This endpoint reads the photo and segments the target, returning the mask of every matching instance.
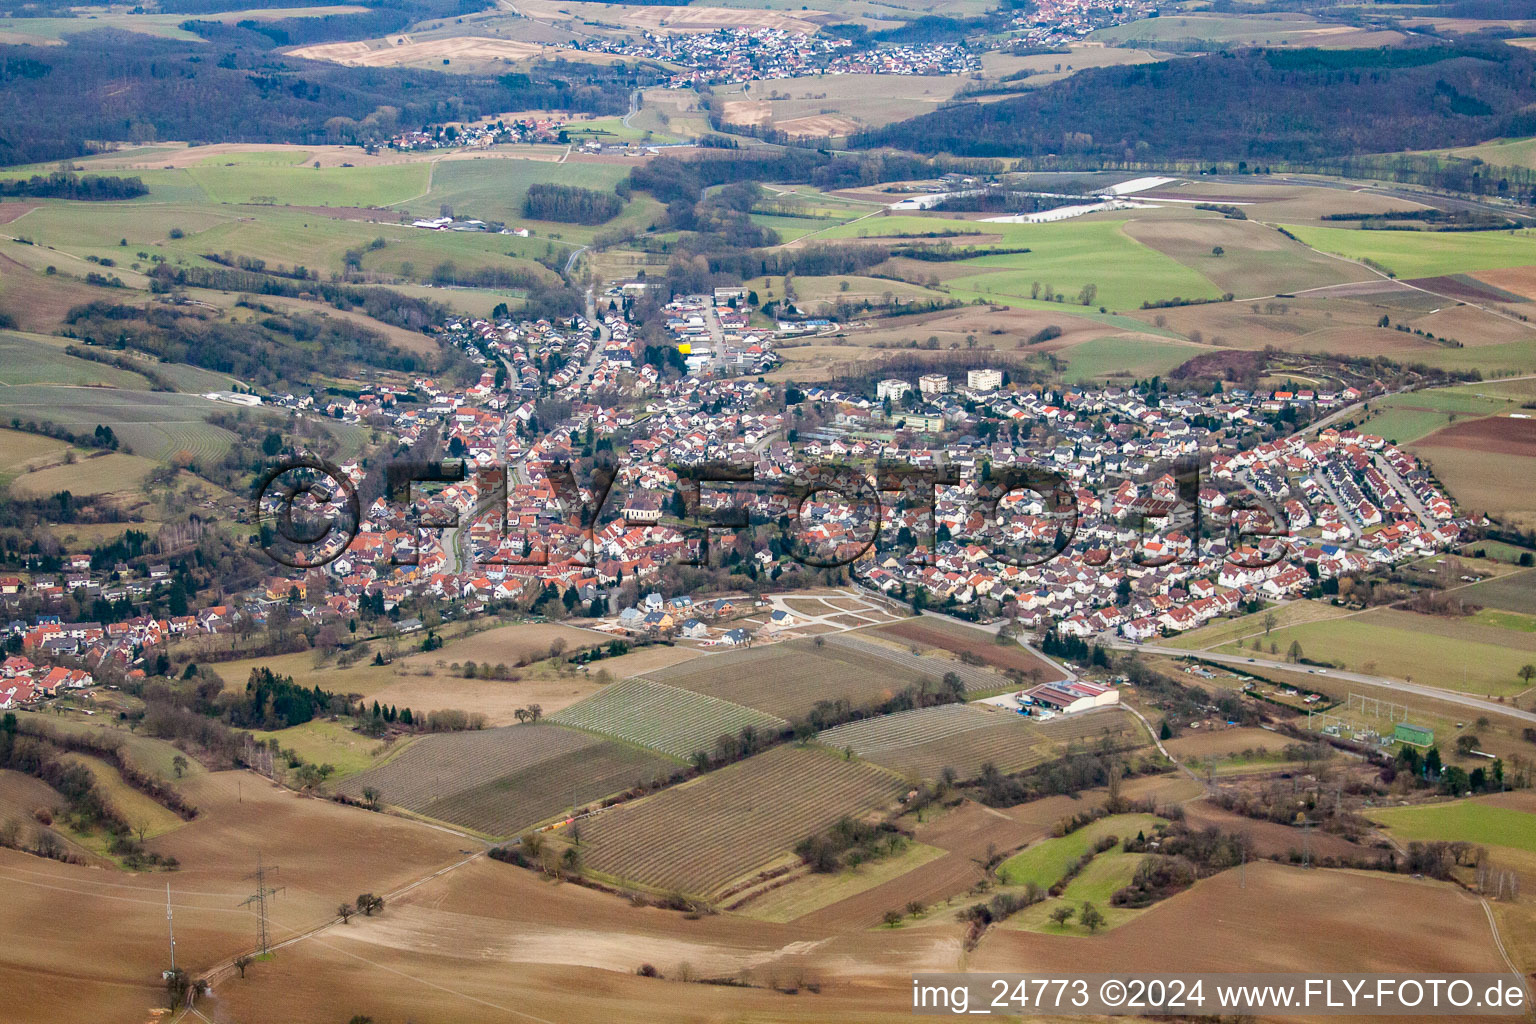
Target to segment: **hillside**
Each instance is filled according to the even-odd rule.
[[[1468,143],[1502,135],[1530,134],[1533,115],[1524,109],[1536,85],[1536,54],[1501,44],[1386,50],[1255,50],[1135,66],[1090,70],[1029,94],[992,103],[949,107],[852,138],[849,145],[863,147],[897,146],[928,153],[944,152],[968,156],[1037,158],[1063,154],[1090,162],[1195,159],[1297,162],[1344,155],[1427,148],[1449,138]]]

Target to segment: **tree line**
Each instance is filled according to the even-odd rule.
[[[110,201],[131,199],[148,194],[148,189],[139,177],[128,177],[93,175],[78,176],[72,173],[55,172],[46,176],[36,175],[29,178],[0,181],[0,197],[58,198],[82,201]]]
[[[426,368],[425,359],[390,344],[380,332],[352,322],[298,313],[272,313],[255,322],[231,323],[192,308],[157,306],[142,308],[96,301],[70,310],[65,319],[65,333],[91,344],[140,350],[168,362],[182,362],[269,387],[281,381],[297,381],[347,362],[413,373]]]

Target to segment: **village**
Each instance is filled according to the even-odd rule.
[[[324,567],[273,573],[253,588],[208,607],[189,607],[184,565],[154,564],[137,570],[74,553],[59,570],[0,579],[0,604],[45,608],[71,594],[103,621],[69,622],[47,612],[8,621],[0,709],[88,686],[103,664],[138,673],[172,637],[266,630],[274,621],[333,626],[371,616],[397,636],[422,628],[414,609],[430,605],[461,619],[512,606],[555,617],[582,616],[616,635],[737,646],[790,629],[794,617],[782,607],[743,623],[732,601],[677,591],[664,570],[681,561],[712,567],[723,594],[796,587],[812,579],[807,550],[833,555],[867,594],[984,620],[1011,619],[1033,635],[1147,641],[1323,588],[1344,574],[1362,574],[1457,545],[1468,524],[1410,453],[1352,428],[1284,432],[1367,399],[1380,385],[1177,394],[1158,386],[1021,388],[996,368],[878,380],[865,392],[820,386],[780,389],[759,376],[776,366],[775,339],[823,327],[794,322],[754,327],[741,288],[673,298],[661,307],[667,345],[646,344],[626,313],[648,286],[639,280],[617,283],[600,297],[602,315],[560,321],[449,319],[435,333],[481,367],[480,379],[459,391],[422,377],[410,388],[382,385],[356,398],[269,395],[262,404],[357,422],[387,417],[404,453],[431,439],[466,467],[461,481],[412,489],[409,503],[375,498],[346,547]],[[893,464],[930,475],[929,493],[908,488],[875,506],[805,493],[803,481],[831,464],[873,474]],[[1068,513],[1031,490],[989,500],[989,479],[1009,466],[1050,472],[1070,497]],[[618,473],[604,499],[554,470],[587,462],[600,450],[617,458]],[[729,463],[748,481],[703,488],[686,502],[680,469]],[[133,615],[136,601],[174,591],[179,615]],[[557,423],[538,419],[542,400],[571,411]],[[725,523],[734,508],[740,525],[698,528],[702,514]],[[1235,451],[1234,438],[1259,434],[1274,439]],[[1196,462],[1206,467],[1193,485],[1175,475]],[[340,469],[360,485],[366,468],[351,462]]]

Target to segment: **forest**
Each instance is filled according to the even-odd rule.
[[[492,5],[489,0],[372,0],[363,4],[367,11],[281,18],[266,20],[246,19],[233,24],[216,20],[191,20],[181,23],[180,28],[219,42],[237,41],[256,46],[278,47],[375,38],[397,32],[418,21],[459,17],[476,12]],[[250,5],[240,4],[227,10],[246,10]]]
[[[572,186],[566,186],[549,183],[537,183],[529,186],[524,203],[524,212],[530,219],[594,225],[610,220],[621,212],[623,205],[617,194]]]
[[[206,43],[158,39],[141,34],[88,28],[82,21],[82,31],[57,48],[0,45],[0,109],[6,110],[6,131],[0,135],[0,165],[43,162],[87,155],[96,150],[95,142],[150,142],[175,139],[198,144],[233,141],[304,144],[381,142],[403,126],[471,120],[507,110],[554,109],[601,114],[623,113],[630,90],[651,83],[637,67],[582,65],[559,72],[511,73],[493,77],[396,68],[353,68],[274,55],[269,38],[251,33],[261,44],[221,41],[222,52],[215,60]]]
[[[126,177],[87,175],[83,177],[67,173],[58,172],[45,176],[34,175],[30,178],[0,181],[0,197],[58,198],[83,201],[110,201],[136,198],[148,194],[148,189],[140,177]]]
[[[977,157],[1059,157],[1063,164],[1191,159],[1304,161],[1348,155],[1446,147],[1536,132],[1536,114],[1527,107],[1536,83],[1536,53],[1498,43],[1378,50],[1259,50],[1223,53],[1131,67],[1091,69],[1023,96],[985,104],[961,104],[851,137],[851,148],[893,147]]]

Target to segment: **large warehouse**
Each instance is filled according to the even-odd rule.
[[[1039,685],[1019,694],[1020,703],[1068,714],[1119,703],[1119,692],[1113,688],[1082,681],[1064,681]]]

